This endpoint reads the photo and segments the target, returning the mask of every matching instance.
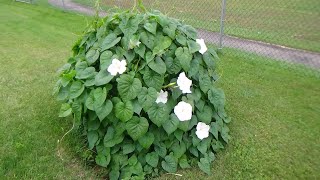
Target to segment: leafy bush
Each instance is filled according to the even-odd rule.
[[[215,87],[217,77],[215,69],[218,58],[214,50],[206,47],[204,41],[197,38],[197,32],[193,27],[184,24],[178,20],[170,18],[156,11],[144,13],[125,12],[116,13],[96,22],[86,31],[84,35],[73,47],[73,55],[60,70],[60,78],[56,84],[55,91],[58,100],[63,102],[59,116],[63,118],[72,114],[76,125],[82,127],[88,141],[88,148],[95,152],[95,161],[98,165],[108,168],[110,179],[143,179],[146,175],[155,176],[164,170],[171,173],[176,172],[178,168],[190,168],[193,163],[197,163],[200,169],[210,175],[210,164],[215,158],[214,152],[224,148],[229,139],[227,123],[231,122],[224,109],[225,99],[223,91]]]

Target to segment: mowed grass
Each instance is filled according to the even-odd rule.
[[[95,168],[84,163],[83,156],[86,149],[82,139],[74,133],[69,134],[61,146],[60,150],[63,160],[57,156],[57,142],[72,125],[71,119],[62,119],[57,117],[60,106],[51,95],[52,89],[57,78],[56,70],[65,63],[70,53],[71,46],[86,25],[86,17],[69,13],[65,13],[49,7],[44,3],[37,5],[32,5],[0,0],[0,7],[0,103],[0,179],[101,179]],[[320,179],[320,105],[320,77],[306,75],[304,68],[292,68],[284,63],[273,61],[253,55],[242,53],[233,54],[234,50],[226,50],[219,64],[222,75],[218,85],[225,90],[227,101],[227,110],[233,120],[230,126],[232,140],[224,151],[219,152],[213,166],[213,176],[206,176],[197,167],[190,170],[179,171],[182,177],[166,174],[157,179],[264,179]]]
[[[310,50],[311,51],[320,52],[320,0],[270,0],[266,1],[252,0],[234,0],[226,2],[225,33],[229,35],[272,43],[300,49]],[[144,4],[149,8],[161,10],[162,12],[185,21],[193,26],[211,31],[218,32],[220,27],[221,0],[192,0],[188,1],[182,0],[143,0]],[[122,8],[129,8],[133,6],[133,0],[100,0],[102,7],[105,11],[115,6]],[[73,0],[74,2],[93,7],[96,0]]]

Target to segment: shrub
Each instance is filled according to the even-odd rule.
[[[210,164],[215,158],[214,152],[224,148],[229,139],[227,123],[231,122],[224,109],[225,99],[223,91],[215,86],[217,75],[215,70],[218,59],[217,55],[213,49],[207,48],[203,40],[197,38],[197,32],[193,27],[184,24],[180,21],[166,16],[157,11],[141,13],[127,11],[110,15],[103,19],[95,22],[73,47],[73,55],[60,70],[60,77],[54,89],[58,100],[63,102],[59,116],[63,118],[72,114],[77,126],[81,126],[87,137],[88,148],[95,152],[95,161],[98,165],[108,168],[110,179],[143,179],[146,175],[155,176],[164,170],[171,173],[176,172],[178,168],[190,168],[193,163],[197,163],[200,169],[210,175]]]

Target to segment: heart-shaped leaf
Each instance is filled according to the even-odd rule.
[[[166,65],[160,57],[156,57],[156,59],[155,60],[150,62],[148,65],[151,69],[159,74],[165,74],[166,70]]]
[[[134,78],[134,75],[124,74],[117,79],[118,84],[117,88],[120,95],[123,100],[126,101],[133,99],[140,93],[142,86],[141,82],[138,78]]]
[[[113,107],[113,105],[111,101],[110,100],[106,100],[103,104],[102,106],[98,107],[95,108],[95,110],[97,114],[97,115],[101,122],[106,116],[108,116],[111,111],[112,111]]]
[[[144,135],[145,135],[148,130],[149,124],[147,119],[143,117],[138,118],[140,117],[133,116],[127,123],[126,121],[126,129],[129,135],[132,139],[136,141]]]
[[[129,101],[125,102],[118,102],[115,107],[115,113],[116,117],[120,119],[121,121],[125,122],[131,119],[133,115],[134,111],[133,110],[133,106],[131,102]]]
[[[164,160],[165,161],[162,161],[161,165],[164,170],[170,173],[173,173],[177,171],[177,160],[173,155],[173,153],[170,153],[170,155],[167,155]]]

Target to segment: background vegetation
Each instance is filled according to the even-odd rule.
[[[320,11],[319,13],[320,4],[320,0],[270,0],[266,1],[252,0],[233,0],[226,2],[225,33],[231,35],[248,39],[257,40],[290,47],[318,52],[320,52]],[[219,32],[220,24],[221,4],[221,0],[195,0],[191,1],[179,0],[143,0],[144,3],[147,7],[160,10],[169,15],[184,20],[188,23],[198,28],[205,29],[210,31]],[[130,0],[101,0],[102,9],[107,10],[116,6],[121,7],[128,8],[132,7],[134,1]],[[84,5],[90,6],[94,5],[95,0],[71,0]]]

